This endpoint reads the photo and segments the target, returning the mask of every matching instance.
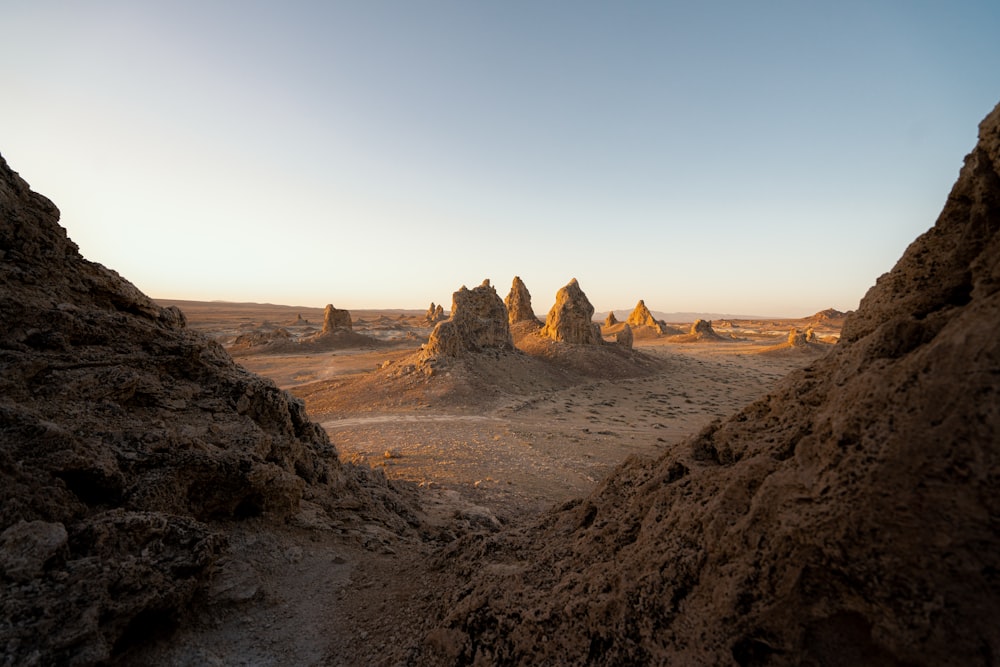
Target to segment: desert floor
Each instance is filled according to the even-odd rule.
[[[451,541],[475,531],[488,532],[525,523],[552,507],[589,493],[610,470],[631,455],[655,456],[712,422],[765,395],[781,378],[825,352],[829,342],[802,348],[782,348],[790,328],[816,325],[802,320],[726,323],[723,340],[679,344],[666,337],[637,337],[634,349],[643,371],[601,377],[600,367],[588,373],[541,375],[528,370],[515,389],[489,394],[440,390],[467,380],[468,370],[429,377],[411,373],[396,383],[390,369],[403,366],[426,339],[432,328],[416,311],[352,311],[355,332],[369,336],[373,342],[362,347],[308,351],[261,352],[233,345],[240,333],[285,327],[294,338],[312,335],[323,321],[320,308],[162,301],[180,306],[190,325],[229,347],[239,363],[304,399],[311,418],[324,426],[343,460],[382,469],[389,480],[397,480],[420,508],[421,536],[409,538],[391,534],[375,522],[353,526],[321,525],[321,530],[290,526],[276,532],[249,520],[233,528],[229,557],[222,563],[216,583],[196,622],[180,627],[172,640],[134,658],[169,664],[249,664],[418,665],[443,571],[437,564]],[[835,340],[840,323],[819,323],[815,331],[825,341]]]

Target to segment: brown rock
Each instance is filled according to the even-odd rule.
[[[787,340],[788,344],[794,347],[801,347],[806,345],[808,341],[806,333],[793,327],[789,332]]]
[[[427,322],[432,324],[441,321],[445,319],[442,305],[436,305],[432,301],[425,315],[425,319]]]
[[[620,331],[616,333],[616,340],[617,344],[622,346],[629,350],[633,350],[634,338],[633,333],[630,325],[627,322]]]
[[[509,325],[506,307],[487,278],[480,286],[470,290],[464,286],[453,294],[450,318],[436,325],[423,352],[424,358],[437,357],[458,357],[465,354],[491,350],[512,351],[514,347]]]
[[[512,283],[510,291],[504,301],[506,307],[508,312],[509,322],[512,325],[522,321],[533,322],[537,322],[537,319],[532,308],[530,294],[524,283],[519,277],[515,276]]]
[[[557,292],[555,303],[548,313],[545,325],[541,331],[541,335],[560,342],[580,344],[600,344],[602,340],[599,331],[599,325],[595,333],[595,325],[592,321],[594,309],[574,277],[569,283]]]
[[[614,311],[610,311],[607,316],[605,320],[605,326],[610,327],[619,323],[614,313]]]
[[[446,626],[460,662],[490,655],[492,664],[988,665],[1000,654],[1000,615],[1000,448],[1000,336],[1000,105],[980,125],[980,142],[969,156],[935,226],[911,244],[892,271],[878,280],[846,323],[842,339],[829,354],[787,377],[772,393],[654,460],[634,459],[624,464],[587,499],[546,516],[529,534],[503,533],[449,558],[476,578],[447,600]]]
[[[333,332],[337,330],[344,330],[351,331],[353,328],[352,320],[349,311],[335,308],[332,304],[328,304],[325,308],[324,315],[324,320],[322,330],[324,334]]]
[[[689,334],[691,336],[700,339],[716,339],[721,338],[714,329],[711,322],[706,320],[698,319],[692,325]]]
[[[83,259],[60,225],[58,208],[35,192],[0,159],[0,536],[0,559],[5,573],[0,585],[0,618],[18,621],[0,623],[0,645],[9,664],[106,664],[120,647],[144,640],[144,629],[167,625],[204,585],[225,540],[206,522],[235,521],[254,516],[281,521],[295,515],[307,487],[329,509],[348,492],[365,498],[340,463],[324,429],[308,420],[302,403],[267,381],[237,366],[219,345],[188,329],[180,309],[161,308],[115,272]],[[366,499],[368,509],[390,513]]]
[[[632,326],[647,326],[658,327],[659,324],[647,307],[642,299],[639,301],[627,319],[627,323]]]

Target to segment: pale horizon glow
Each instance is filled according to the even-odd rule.
[[[890,269],[910,242],[933,224],[977,135],[977,124],[1000,99],[1000,6],[993,2],[916,3],[442,2],[63,2],[3,3],[0,152],[15,171],[62,210],[62,223],[85,257],[114,269],[154,298],[237,301],[354,309],[449,307],[452,291],[489,280],[504,297],[515,274],[525,280],[537,314],[546,313],[557,290],[575,276],[598,311],[630,309],[641,298],[651,310],[799,317],[827,308],[852,310],[877,277]]]

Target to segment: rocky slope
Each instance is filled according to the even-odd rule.
[[[226,542],[217,526],[251,517],[294,522],[305,506],[317,512],[335,512],[343,499],[403,531],[406,522],[367,489],[369,478],[342,464],[322,428],[307,419],[303,405],[271,383],[238,367],[218,344],[186,329],[183,315],[177,308],[161,308],[110,269],[83,259],[58,222],[60,213],[50,201],[36,193],[0,157],[0,585],[0,646],[5,664],[92,664],[108,660],[170,626],[207,579]]]
[[[842,341],[830,354],[788,377],[775,392],[654,460],[628,460],[588,498],[555,511],[533,528],[471,539],[441,560],[463,583],[446,599],[442,626],[428,637],[428,651],[444,664],[993,665],[1000,654],[1000,449],[1000,105],[981,123],[979,143],[967,159],[936,226],[914,241],[891,272],[880,278],[845,325]]]

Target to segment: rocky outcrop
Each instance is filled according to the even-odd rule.
[[[556,293],[556,301],[547,316],[541,335],[559,342],[594,345],[602,343],[599,326],[592,321],[594,309],[575,278]]]
[[[633,350],[634,338],[631,326],[626,323],[619,332],[616,333],[616,343],[629,350]]]
[[[689,336],[699,339],[717,339],[721,338],[712,326],[712,322],[707,320],[699,319],[692,324],[689,332]]]
[[[329,506],[352,484],[322,428],[307,419],[303,405],[273,384],[238,367],[219,345],[186,328],[185,317],[176,307],[161,308],[115,272],[83,259],[58,222],[60,213],[50,201],[36,193],[0,159],[0,586],[0,642],[6,664],[101,664],[161,628],[168,627],[205,580],[225,541],[212,523],[255,517],[278,520],[295,517],[304,499]]]
[[[615,325],[619,323],[615,315],[614,311],[609,311],[609,312],[605,319],[604,323],[606,327],[610,327]]]
[[[521,322],[537,322],[531,303],[531,297],[527,288],[520,277],[515,276],[513,280],[510,291],[504,301],[508,314],[509,322],[511,325]]]
[[[443,308],[441,305],[436,305],[432,301],[425,315],[425,319],[428,323],[432,324],[446,319],[444,315]]]
[[[326,334],[341,330],[351,331],[353,328],[352,320],[349,311],[335,308],[332,304],[327,304],[325,308],[323,325],[321,333]]]
[[[643,300],[639,300],[637,304],[629,316],[626,321],[629,325],[634,327],[641,326],[647,326],[658,327],[659,324],[647,307]]]
[[[791,328],[787,338],[787,344],[793,347],[802,347],[808,343],[806,332],[795,328]]]
[[[475,576],[447,601],[447,616],[439,632],[448,662],[511,664],[920,665],[992,665],[1000,654],[1000,531],[996,530],[1000,507],[1000,336],[1000,105],[980,125],[980,141],[968,158],[935,226],[911,244],[891,272],[881,277],[845,324],[841,340],[829,354],[787,377],[771,394],[653,460],[629,460],[587,499],[554,511],[523,537],[508,532],[447,554],[460,576]]]
[[[487,278],[480,286],[470,290],[464,286],[453,294],[450,318],[436,325],[423,351],[423,357],[458,357],[465,354],[491,350],[500,351],[513,351],[514,346],[509,326],[507,309]]]

